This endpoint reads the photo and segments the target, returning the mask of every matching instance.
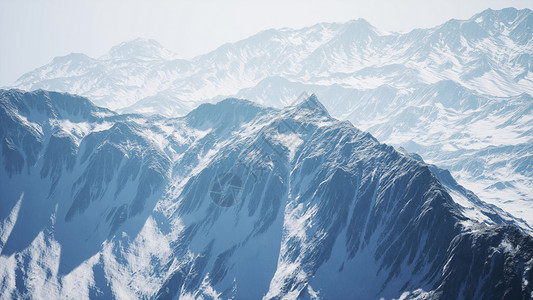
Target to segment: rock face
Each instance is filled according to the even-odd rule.
[[[455,182],[448,173],[387,146],[349,123],[333,119],[314,95],[299,104],[282,109],[265,108],[244,100],[227,99],[216,104],[204,104],[181,118],[148,117],[134,114],[122,115],[93,105],[85,98],[45,91],[27,92],[10,90],[0,92],[1,153],[0,184],[0,294],[6,298],[154,298],[165,299],[188,298],[345,298],[365,299],[418,298],[422,299],[487,298],[529,299],[532,293],[533,241],[524,222],[485,204]]]

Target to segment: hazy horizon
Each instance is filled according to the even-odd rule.
[[[109,3],[105,1],[66,1],[62,0],[42,1],[5,1],[0,1],[0,77],[0,86],[8,86],[25,73],[48,63],[55,57],[75,53],[83,53],[96,58],[106,53],[114,45],[140,37],[155,40],[181,58],[187,59],[209,52],[228,42],[234,42],[271,28],[300,28],[323,22],[344,22],[360,18],[364,19],[380,30],[395,32],[406,32],[416,28],[428,28],[440,25],[450,19],[466,19],[488,8],[497,9],[512,7],[519,9],[533,7],[530,1],[470,1],[466,3],[456,0],[443,3],[436,1],[417,2],[413,0],[390,3],[383,1],[368,3],[357,1],[353,2],[338,0],[327,3],[319,1],[297,1],[288,3],[278,0],[266,3],[235,0],[220,4],[213,1],[199,2],[189,1],[162,1],[146,3],[139,0],[131,1],[120,0]]]

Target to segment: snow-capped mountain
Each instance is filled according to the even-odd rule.
[[[428,299],[482,298],[529,299],[533,288],[533,237],[526,233],[530,228],[522,221],[483,202],[455,182],[448,172],[422,162],[416,155],[399,152],[345,121],[333,119],[314,95],[300,103],[282,109],[266,108],[245,100],[227,99],[216,104],[204,104],[181,118],[116,113],[93,105],[86,98],[53,92],[0,91],[0,191],[0,293],[2,298],[113,298],[247,298],[319,299],[342,298],[373,299],[379,298]]]
[[[483,199],[527,220],[533,227],[533,176],[530,165],[533,155],[532,142],[533,44],[533,13],[528,9],[520,10],[510,8],[496,11],[488,9],[467,20],[452,20],[434,28],[414,30],[404,34],[382,32],[362,19],[344,23],[323,23],[301,29],[267,30],[239,42],[226,44],[211,52],[188,60],[179,59],[153,40],[139,39],[114,46],[107,55],[94,59],[78,53],[54,59],[51,63],[22,76],[13,86],[27,90],[44,89],[75,93],[88,97],[98,105],[128,113],[143,113],[182,117],[202,102],[214,102],[229,97],[242,97],[267,106],[282,108],[304,91],[319,95],[334,117],[350,121],[358,127],[372,133],[380,140],[422,155],[425,160],[452,171],[453,176]]]
[[[56,57],[51,63],[24,75],[18,80],[22,82],[34,82],[30,84],[18,84],[21,88],[33,90],[41,88],[52,90],[68,92],[90,97],[93,101],[109,108],[121,108],[129,106],[142,99],[153,96],[155,92],[167,89],[177,79],[176,74],[183,74],[191,71],[191,62],[178,59],[172,59],[175,55],[155,41],[146,39],[136,39],[113,47],[107,54],[97,59],[91,58],[83,54],[75,53],[60,57]]]
[[[175,54],[158,43],[156,40],[139,38],[129,42],[125,42],[111,48],[110,52],[99,59],[101,60],[172,60],[177,58]]]
[[[527,220],[533,227],[533,175],[531,165],[533,154],[533,98],[527,92],[517,96],[499,97],[485,95],[465,88],[453,81],[442,81],[432,84],[418,84],[407,90],[385,85],[374,89],[362,90],[338,86],[307,84],[292,81],[279,77],[266,78],[254,87],[240,91],[236,96],[268,104],[280,108],[297,98],[301,91],[314,91],[323,101],[324,105],[333,116],[350,121],[356,126],[371,133],[379,140],[421,155],[425,159],[451,171],[456,178],[483,199]],[[275,103],[268,99],[276,99]]]
[[[328,85],[336,84],[359,89],[371,89],[385,84],[399,88],[418,83],[433,83],[443,80],[453,80],[470,89],[494,96],[514,96],[524,92],[533,93],[532,23],[533,15],[529,9],[518,10],[510,8],[498,11],[487,10],[465,21],[451,20],[440,26],[428,29],[417,29],[405,34],[381,32],[364,20],[357,20],[346,23],[323,23],[297,30],[291,29],[268,30],[236,43],[226,44],[211,52],[189,60],[171,59],[172,54],[154,41],[139,39],[113,47],[108,54],[96,60],[76,53],[57,58],[49,64],[22,76],[13,86],[27,90],[44,89],[74,93],[89,97],[97,104],[113,109],[123,109],[145,98],[159,99],[163,104],[168,99],[180,99],[189,109],[216,96],[236,94],[241,89],[251,87],[267,77],[278,76],[305,83]],[[160,113],[175,113],[161,108]]]

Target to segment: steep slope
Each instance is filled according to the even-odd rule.
[[[244,100],[228,99],[215,104],[204,104],[182,118],[149,117],[138,115],[120,115],[94,106],[84,98],[43,91],[29,93],[12,90],[0,92],[0,115],[2,144],[0,246],[0,290],[3,297],[77,298],[208,298],[354,298],[365,299],[406,297],[411,298],[530,298],[533,279],[533,238],[516,227],[522,223],[511,216],[481,209],[479,215],[464,214],[464,207],[455,202],[449,192],[466,193],[450,179],[443,185],[439,180],[447,177],[434,168],[378,142],[371,135],[332,118],[315,96],[297,105],[278,110],[261,107]]]

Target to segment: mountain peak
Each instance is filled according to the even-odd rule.
[[[491,15],[503,17],[501,16],[514,16],[517,14],[529,14],[532,12],[529,8],[519,9],[512,7],[508,7],[499,10],[495,10],[490,8],[488,8],[477,14],[472,18],[475,18],[481,16],[491,16]]]
[[[177,56],[172,52],[165,48],[159,43],[152,39],[138,38],[133,40],[124,42],[112,47],[108,53],[101,58],[104,59],[132,59],[155,60],[161,59],[168,60],[175,58]]]
[[[346,24],[355,26],[371,28],[374,28],[367,20],[362,18],[357,18],[359,19],[353,19],[347,22]]]
[[[329,113],[323,104],[319,101],[317,96],[313,93],[308,97],[296,106],[296,110],[300,111],[301,110],[308,110],[313,112],[313,113],[321,116],[325,116],[330,117]]]
[[[370,36],[380,35],[380,32],[372,25],[364,19],[360,18],[358,19],[349,21],[345,23],[345,27],[344,34],[347,34],[352,37],[361,38],[366,38]]]
[[[532,11],[528,9],[505,8],[500,10],[493,10],[489,8],[474,16],[465,23],[470,24],[474,24],[482,28],[493,36],[497,36],[501,34],[507,35],[508,34],[510,38],[519,44],[524,45],[530,42],[532,36],[531,35],[532,22],[533,18]]]
[[[501,21],[504,24],[511,24],[522,21],[524,17],[531,15],[532,11],[526,8],[520,10],[512,7],[508,7],[500,10],[494,10],[489,8],[473,16],[469,21],[474,21],[479,24],[488,23],[499,24]]]

